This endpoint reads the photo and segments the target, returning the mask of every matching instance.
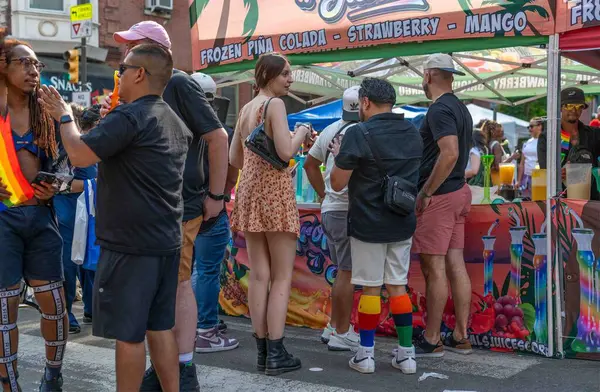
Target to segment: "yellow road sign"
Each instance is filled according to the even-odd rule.
[[[86,20],[92,20],[92,6],[91,2],[86,4],[83,4],[75,6],[70,7],[70,18],[71,22],[74,22]]]

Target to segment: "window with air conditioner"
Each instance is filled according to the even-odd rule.
[[[173,9],[173,0],[146,0],[146,4],[147,8],[150,8],[150,10],[157,11],[169,11]]]
[[[29,0],[29,8],[32,9],[51,11],[64,11],[64,0]]]

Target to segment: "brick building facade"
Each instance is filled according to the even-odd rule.
[[[167,31],[171,39],[175,67],[187,72],[192,72],[191,49],[191,38],[189,24],[188,3],[183,1],[174,1],[173,8],[170,15],[150,14],[146,8],[144,0],[131,0],[127,1],[117,0],[98,0],[99,18],[99,46],[108,49],[107,64],[116,69],[122,58],[124,48],[116,44],[113,39],[113,32],[125,30],[136,23],[145,20],[152,20],[163,25]]]

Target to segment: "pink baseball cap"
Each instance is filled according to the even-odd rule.
[[[163,26],[153,21],[143,21],[133,25],[128,31],[115,32],[113,36],[114,40],[119,43],[124,43],[146,39],[149,39],[171,50],[171,41],[166,31]]]

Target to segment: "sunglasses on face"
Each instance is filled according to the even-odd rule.
[[[121,77],[127,69],[144,69],[144,70],[147,75],[151,75],[151,73],[147,71],[144,67],[140,66],[125,64],[123,63],[119,65],[119,77]]]
[[[566,104],[561,106],[563,107],[563,108],[569,111],[575,111],[583,109],[586,106],[583,104]]]
[[[527,127],[530,129],[534,129],[532,128],[542,125],[540,124],[531,124]]]
[[[17,62],[22,66],[27,69],[31,68],[29,67],[33,67],[39,72],[41,72],[46,66],[46,65],[38,60],[32,58],[26,57],[19,57],[21,58],[9,59],[7,61],[8,65],[9,64],[13,62]]]

